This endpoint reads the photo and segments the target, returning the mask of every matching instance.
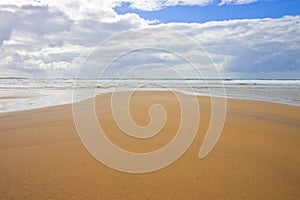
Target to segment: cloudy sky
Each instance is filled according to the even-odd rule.
[[[300,5],[298,0],[147,0],[32,0],[16,0],[4,1],[0,0],[0,77],[73,77],[85,58],[102,42],[125,31],[142,28],[166,28],[184,34],[192,39],[206,50],[224,77],[261,78],[300,78]],[[122,46],[124,41],[113,43],[118,47]],[[168,40],[164,40],[160,45],[169,45]],[[193,51],[185,50],[186,55],[192,55]],[[145,48],[151,44],[144,43]],[[125,61],[119,65],[125,65]],[[171,57],[166,56],[167,60]]]

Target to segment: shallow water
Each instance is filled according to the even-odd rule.
[[[62,104],[71,103],[73,98],[73,89],[79,90],[82,95],[79,99],[84,99],[90,97],[85,94],[91,90],[95,90],[94,94],[98,94],[106,92],[110,92],[116,89],[119,91],[130,90],[138,88],[144,90],[173,90],[185,92],[189,94],[194,94],[208,96],[218,96],[232,98],[268,101],[292,105],[300,106],[300,80],[260,80],[238,79],[228,79],[222,80],[212,79],[206,80],[192,79],[188,80],[168,79],[165,80],[161,79],[132,79],[120,80],[108,79],[104,80],[86,79],[75,80],[75,79],[50,78],[44,79],[4,78],[0,78],[0,112],[4,112],[30,109]]]

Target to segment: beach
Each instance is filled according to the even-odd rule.
[[[249,100],[227,99],[227,115],[222,133],[216,145],[209,155],[203,159],[199,159],[198,154],[210,122],[211,115],[210,104],[210,97],[198,97],[200,112],[199,127],[196,137],[191,146],[178,160],[167,167],[150,173],[134,174],[121,172],[107,167],[93,157],[85,148],[81,142],[77,133],[72,114],[72,105],[68,104],[24,111],[0,113],[0,199],[300,199],[300,107],[260,101]],[[132,117],[138,125],[144,126],[148,124],[150,120],[148,113],[149,107],[154,104],[162,104],[168,113],[168,118],[164,127],[159,134],[147,140],[137,139],[127,136],[118,128],[113,119],[110,107],[111,93],[99,94],[96,99],[96,109],[99,122],[112,142],[123,149],[134,152],[149,152],[162,147],[172,140],[180,122],[180,111],[178,102],[170,92],[162,91],[139,91],[134,94],[131,100],[130,107]],[[192,98],[188,94],[184,98]]]

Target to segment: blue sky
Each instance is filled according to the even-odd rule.
[[[204,6],[172,6],[163,8],[159,10],[149,11],[145,11],[137,9],[131,8],[129,3],[122,3],[122,5],[115,8],[115,11],[120,14],[131,13],[135,13],[145,19],[150,20],[159,20],[160,23],[179,22],[194,23],[192,22],[201,23],[211,21],[229,20],[236,19],[242,19],[265,18],[279,18],[288,15],[300,15],[300,0],[264,0],[246,4],[239,5],[235,4],[219,5],[218,1],[213,4],[208,5]]]

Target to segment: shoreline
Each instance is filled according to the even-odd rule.
[[[280,100],[275,100],[259,98],[251,97],[253,98],[241,97],[229,97],[227,96],[224,98],[229,99],[237,100],[254,101],[263,102],[291,106],[296,107],[300,107],[300,102],[298,103],[293,103],[297,101],[289,102],[288,102]],[[55,106],[59,106],[64,105],[73,104],[73,102],[66,102],[62,103],[59,103],[51,105],[32,107],[34,108],[22,109],[4,111],[0,111],[0,114],[2,114],[21,111],[27,111],[31,110],[47,108]],[[195,92],[191,92],[187,91],[173,89],[172,92],[176,92],[188,95],[200,97],[219,98],[223,98],[225,97],[214,95],[212,96],[199,93]],[[135,88],[110,88],[103,91],[101,92],[96,94],[95,97],[99,95],[112,93],[116,89],[118,90],[114,92],[129,92],[134,91]],[[2,96],[4,97],[0,97],[0,101],[3,100],[8,100],[15,99],[19,100],[24,99],[29,99],[34,97],[32,96]],[[156,91],[171,91],[166,89],[160,88],[142,88],[144,89],[140,89],[137,91],[144,92],[151,91],[155,92]],[[94,97],[90,97],[85,99],[86,100]]]

